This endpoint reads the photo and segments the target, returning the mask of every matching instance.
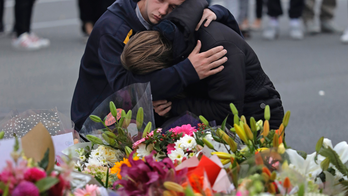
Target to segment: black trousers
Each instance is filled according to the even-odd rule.
[[[78,0],[79,13],[80,19],[84,25],[86,22],[90,22],[93,24],[97,21],[102,14],[107,10],[107,7],[111,5],[115,0]]]
[[[16,32],[17,36],[17,37],[26,32],[30,33],[31,22],[33,7],[35,0],[16,0],[15,3],[15,7],[14,12],[15,18],[14,31]]]
[[[302,16],[302,12],[304,7],[304,0],[291,0],[290,3],[290,8],[288,14],[289,14],[289,18],[299,18]],[[267,6],[268,8],[268,15],[272,17],[277,17],[283,14],[283,12],[280,0],[268,0]]]
[[[255,9],[256,13],[256,17],[259,19],[263,18],[262,17],[263,11],[263,2],[264,4],[263,0],[256,0],[256,11]]]
[[[0,0],[0,32],[4,31],[4,24],[3,20],[4,10],[4,0]]]

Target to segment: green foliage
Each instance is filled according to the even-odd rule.
[[[347,168],[342,162],[338,154],[334,150],[329,147],[327,148],[321,148],[319,152],[319,154],[329,159],[330,161],[337,169],[339,171],[345,176],[348,176],[348,172]]]
[[[199,118],[201,122],[205,125],[209,127],[209,122],[201,115],[200,114]]]
[[[91,115],[89,116],[91,120],[97,123],[103,122],[100,117],[99,117],[95,115]]]
[[[54,177],[47,177],[45,178],[44,178],[40,180],[35,183],[36,187],[38,188],[40,193],[42,193],[48,190],[52,187],[59,182],[59,179]]]
[[[48,148],[45,153],[43,158],[38,164],[39,167],[44,169],[46,170],[48,166],[49,162],[49,148]]]
[[[144,119],[144,111],[142,107],[141,106],[138,110],[136,118],[136,122],[138,130],[142,127]]]
[[[271,112],[270,114],[270,109],[269,105],[266,105],[264,112],[264,116],[265,120],[270,120]]]
[[[0,133],[0,140],[3,139],[3,138],[5,134],[4,130],[3,132],[2,130]]]

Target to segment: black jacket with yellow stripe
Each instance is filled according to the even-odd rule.
[[[126,86],[135,83],[141,83],[150,82],[152,92],[153,100],[167,99],[183,91],[184,87],[199,81],[199,77],[189,60],[185,58],[173,66],[147,75],[134,75],[130,72],[124,69],[120,60],[120,56],[126,43],[130,36],[140,31],[146,30],[137,17],[135,11],[137,3],[135,0],[116,0],[99,19],[96,23],[87,43],[83,56],[80,63],[79,77],[75,89],[72,101],[71,110],[71,118],[75,125],[75,130],[80,130],[85,120],[102,101],[110,95]],[[219,6],[212,6],[211,9],[216,13],[217,19],[227,24],[231,18],[227,10]]]

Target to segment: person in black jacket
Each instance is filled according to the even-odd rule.
[[[195,6],[195,10],[202,10],[206,5],[205,1],[198,0],[196,1],[187,1],[171,13],[167,18],[153,29],[161,32],[161,36],[155,31],[148,31],[132,38],[126,46],[121,58],[124,65],[128,70],[135,71],[138,67],[137,73],[140,74],[155,70],[156,66],[160,69],[168,65],[167,60],[172,58],[174,63],[179,56],[184,55],[188,55],[194,45],[195,40],[201,40],[202,44],[201,51],[206,51],[218,45],[223,45],[227,50],[227,61],[224,65],[225,69],[214,75],[208,77],[196,83],[187,86],[184,91],[185,98],[172,98],[170,101],[171,105],[162,108],[163,104],[156,105],[154,101],[154,108],[157,113],[163,116],[169,114],[162,109],[166,107],[170,109],[169,116],[180,116],[184,111],[189,111],[197,115],[202,115],[210,121],[215,120],[219,125],[229,114],[228,123],[233,124],[233,116],[230,110],[229,104],[234,103],[238,110],[240,115],[244,115],[248,119],[253,116],[256,120],[263,119],[265,105],[269,105],[271,109],[271,113],[270,128],[277,129],[281,123],[284,113],[281,99],[279,94],[271,81],[263,70],[255,52],[252,49],[245,41],[241,35],[239,29],[232,29],[221,23],[213,21],[208,27],[202,27],[195,33],[193,28],[198,20],[197,14],[192,12],[191,8]],[[153,36],[145,45],[140,44],[142,39],[135,40],[139,37],[145,37],[148,36]],[[146,61],[154,66],[143,66]],[[131,61],[136,58],[141,59],[142,62]],[[200,52],[200,48],[196,47],[193,52]],[[141,50],[146,55],[141,58]],[[168,54],[168,50],[172,50],[172,54]],[[172,47],[167,44],[172,42]],[[157,65],[153,62],[157,60]],[[186,40],[185,42],[179,41]]]
[[[79,77],[75,89],[71,106],[71,118],[75,125],[75,129],[79,131],[86,119],[102,101],[115,92],[131,84],[150,82],[153,100],[167,99],[175,95],[181,91],[188,85],[196,82],[210,75],[215,74],[223,69],[222,65],[227,59],[221,59],[226,53],[222,46],[213,48],[206,53],[193,54],[190,58],[182,58],[169,68],[145,75],[135,75],[123,68],[120,59],[120,55],[129,39],[135,33],[149,29],[161,20],[177,6],[181,4],[184,0],[116,0],[98,20],[95,24],[92,32],[89,37],[80,65]],[[235,26],[235,18],[222,6],[215,5],[205,9],[201,21],[208,19],[204,25],[208,25],[210,21],[215,19],[229,26]]]

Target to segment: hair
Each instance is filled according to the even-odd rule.
[[[121,62],[124,67],[128,70],[135,74],[141,75],[145,74],[161,69],[171,66],[172,62],[172,44],[166,39],[157,31],[143,31],[132,36],[126,45],[121,55]]]

